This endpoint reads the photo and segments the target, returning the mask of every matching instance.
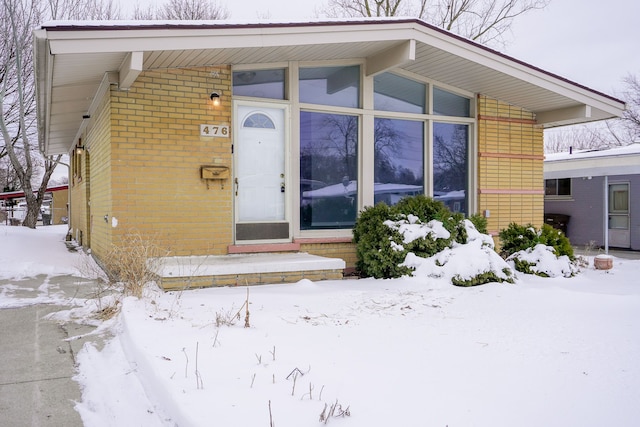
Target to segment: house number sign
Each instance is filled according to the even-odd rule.
[[[228,138],[230,133],[228,125],[206,124],[200,124],[200,136],[213,137],[224,137]]]

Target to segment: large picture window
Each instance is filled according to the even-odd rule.
[[[468,213],[468,204],[469,132],[469,126],[463,124],[441,123],[435,122],[433,128],[433,183],[434,199],[442,201],[451,211],[456,212]]]
[[[298,155],[299,170],[295,170],[296,161],[287,164],[285,173],[281,175],[281,189],[287,204],[287,214],[298,221],[292,229],[293,235],[310,237],[346,236],[355,223],[358,213],[366,206],[379,203],[394,205],[405,197],[425,194],[443,202],[450,210],[468,215],[475,199],[470,187],[473,182],[470,173],[472,138],[475,122],[474,95],[438,83],[406,70],[383,71],[372,76],[365,74],[361,63],[291,63],[290,69],[283,65],[285,60],[269,69],[233,70],[233,94],[255,99],[241,101],[259,104],[266,98],[291,101],[284,102],[291,113],[291,127],[298,135],[285,134],[290,153]],[[257,115],[240,124],[243,128],[269,129],[271,125],[263,116]],[[291,184],[299,188],[299,197],[289,200],[292,193],[288,189]],[[343,230],[334,234],[329,230]]]
[[[301,111],[300,118],[300,230],[321,229],[353,228],[358,210],[358,158],[357,154],[358,140],[358,116]]]
[[[384,202],[389,205],[395,204],[404,197],[424,193],[424,154],[424,122],[383,118],[375,118],[375,142],[374,153],[375,157],[374,172],[374,203]]]

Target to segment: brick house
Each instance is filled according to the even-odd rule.
[[[368,19],[323,22],[269,23],[135,21],[131,22],[50,22],[34,31],[40,146],[46,154],[68,153],[71,157],[70,233],[99,260],[129,232],[150,236],[170,255],[160,272],[165,287],[185,286],[177,277],[191,277],[189,284],[199,286],[338,277],[356,261],[350,233],[358,211],[381,200],[391,204],[408,194],[422,193],[443,200],[453,211],[485,213],[492,234],[513,222],[542,224],[544,199],[543,158],[543,129],[621,116],[625,103],[415,19]],[[287,266],[292,253],[305,258],[295,260],[296,268]]]

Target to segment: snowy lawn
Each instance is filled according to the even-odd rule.
[[[443,279],[411,278],[384,280],[302,281],[296,284],[211,289],[164,293],[150,287],[144,300],[126,299],[121,314],[110,325],[115,335],[101,351],[89,345],[80,353],[77,380],[83,388],[83,400],[76,405],[87,426],[316,426],[325,424],[340,426],[635,426],[640,418],[640,285],[640,261],[614,258],[614,269],[608,272],[585,268],[574,278],[547,278],[519,275],[516,284],[491,284],[470,288],[456,288]],[[65,228],[45,226],[34,231],[16,227],[0,227],[0,237],[16,242],[12,250],[0,248],[0,279],[25,275],[52,274],[81,262],[82,254],[69,254],[62,243]],[[59,320],[85,316],[94,301],[86,301],[84,306],[59,313]],[[10,305],[11,293],[6,283],[0,286],[0,307]],[[332,404],[341,416],[326,418]],[[250,327],[245,328],[247,290]]]

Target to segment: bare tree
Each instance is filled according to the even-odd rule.
[[[624,137],[618,136],[616,139],[624,138],[628,143],[640,142],[640,81],[637,76],[630,74],[623,80],[626,86],[626,89],[623,94],[623,97],[627,105],[627,108],[624,113],[620,124],[623,129]]]
[[[634,143],[640,143],[640,81],[637,76],[631,74],[623,79],[625,89],[620,96],[626,103],[626,109],[621,118],[608,120],[603,122],[572,126],[560,129],[552,129],[545,132],[545,152],[550,153],[567,151],[571,148],[575,150],[596,149],[601,149],[628,145]]]
[[[89,20],[113,20],[121,17],[119,4],[111,0],[46,0],[45,7],[45,16],[49,19]]]
[[[150,4],[145,7],[139,3],[137,3],[134,8],[132,18],[135,20],[149,20],[160,19],[156,17],[160,14],[159,13],[158,9],[154,4]]]
[[[401,8],[400,5],[405,6],[401,0],[329,0],[322,9],[322,12],[329,17],[385,17],[403,15],[408,11],[405,7]],[[426,0],[421,0],[420,3],[424,3]]]
[[[318,13],[331,17],[349,17],[414,16],[434,25],[481,43],[504,45],[505,41],[504,37],[517,17],[532,10],[545,8],[552,0],[400,0],[328,0]]]
[[[596,149],[601,147],[611,145],[603,141],[606,136],[606,127],[590,125],[579,125],[547,130],[544,135],[544,149],[546,153],[568,152],[570,149],[575,150],[581,150]]]
[[[119,9],[113,0],[1,0],[0,20],[3,30],[0,34],[0,157],[8,157],[13,172],[6,175],[15,176],[25,196],[27,211],[22,225],[32,228],[36,227],[39,213],[49,181],[56,167],[61,161],[61,155],[47,157],[39,151],[37,140],[36,108],[33,54],[32,49],[33,30],[44,20],[53,19],[113,19],[119,17]],[[15,187],[12,181],[11,188]]]
[[[12,166],[10,161],[7,156],[6,158],[0,161],[0,187],[3,191],[7,192],[12,191],[16,191],[20,188],[18,179]]]
[[[27,210],[23,225],[31,228],[35,228],[49,179],[61,157],[45,158],[43,162],[44,172],[40,184],[36,184],[39,159],[37,151],[37,144],[32,144],[35,134],[35,89],[33,69],[33,59],[31,45],[32,36],[31,31],[40,21],[42,17],[39,3],[19,0],[2,0],[2,7],[0,17],[3,27],[0,50],[0,130],[3,146],[25,195]]]
[[[218,0],[169,0],[165,3],[157,6],[149,5],[145,7],[137,4],[134,9],[133,18],[140,20],[222,20],[229,17],[229,12],[227,8],[216,1]]]

